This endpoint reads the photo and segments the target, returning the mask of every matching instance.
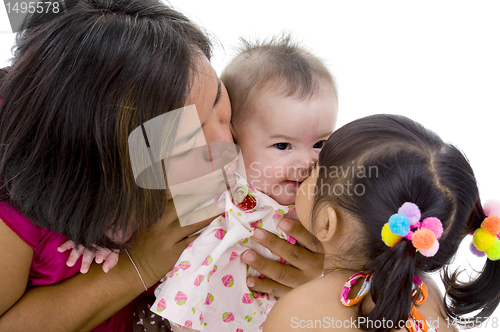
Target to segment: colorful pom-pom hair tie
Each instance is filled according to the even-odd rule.
[[[473,241],[471,242],[470,249],[476,256],[481,257],[485,255],[491,260],[495,261],[500,259],[500,202],[496,200],[491,200],[486,202],[483,209],[485,213],[486,217],[481,224],[481,225],[473,234]]]
[[[398,209],[398,213],[394,214],[390,217],[388,222],[384,224],[381,234],[383,242],[388,246],[391,247],[404,238],[410,241],[413,245],[423,256],[430,257],[435,255],[439,248],[439,244],[438,240],[441,236],[443,232],[443,227],[441,221],[437,218],[433,217],[429,217],[420,222],[421,216],[420,210],[416,204],[410,202],[406,202]]]

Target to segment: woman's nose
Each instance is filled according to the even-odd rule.
[[[233,142],[233,138],[231,133],[230,130],[229,123],[226,124],[220,123],[216,125],[213,125],[209,128],[204,129],[205,137],[207,142]]]

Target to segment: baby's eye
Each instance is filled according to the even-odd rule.
[[[316,142],[314,146],[313,147],[313,148],[318,149],[319,149],[323,148],[325,141],[326,140],[324,140]]]
[[[280,150],[288,150],[290,148],[290,144],[288,143],[278,143],[274,144],[275,147]]]

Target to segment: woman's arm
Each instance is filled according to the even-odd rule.
[[[118,311],[145,290],[134,267],[125,253],[121,254],[117,265],[109,273],[104,273],[99,265],[93,264],[87,274],[78,274],[53,285],[34,287],[25,291],[32,255],[31,248],[23,248],[23,243],[2,221],[0,231],[0,263],[4,266],[13,268],[1,269],[0,276],[0,294],[8,294],[9,301],[0,320],[0,331],[47,331],[48,326],[52,331],[88,331],[95,327]],[[151,287],[172,268],[181,253],[196,237],[184,238],[211,222],[212,218],[191,226],[181,228],[170,203],[159,224],[142,237],[142,242],[130,252],[147,286]],[[12,249],[12,244],[19,241],[18,248]],[[1,298],[3,306],[5,296]]]
[[[278,226],[289,235],[293,236],[302,246],[290,244],[285,240],[278,237],[266,231],[256,233],[252,238],[273,252],[287,261],[291,265],[285,265],[269,259],[265,258],[250,250],[246,251],[243,256],[243,260],[253,268],[268,277],[270,279],[248,278],[247,283],[250,289],[260,292],[264,292],[278,297],[282,297],[292,289],[317,278],[323,274],[324,254],[322,245],[299,221],[290,219],[283,219]],[[259,234],[263,237],[258,239]]]
[[[33,255],[33,249],[14,233],[4,222],[0,220],[0,242],[2,250],[0,250],[0,299],[0,316],[10,308],[22,295],[25,291],[27,285],[29,273]]]

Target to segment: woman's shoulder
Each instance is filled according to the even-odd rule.
[[[35,250],[39,242],[42,235],[42,229],[34,224],[34,223],[25,216],[20,213],[14,206],[7,202],[0,202],[0,219],[19,237],[27,244],[33,249]]]
[[[71,267],[67,267],[66,262],[71,252],[70,250],[63,253],[58,252],[57,248],[68,239],[60,234],[37,226],[25,216],[20,213],[17,209],[7,202],[0,202],[0,220],[9,228],[26,244],[33,250],[33,257],[29,272],[28,287],[40,285],[47,285],[55,283],[76,274],[79,270],[81,265],[81,259]]]

